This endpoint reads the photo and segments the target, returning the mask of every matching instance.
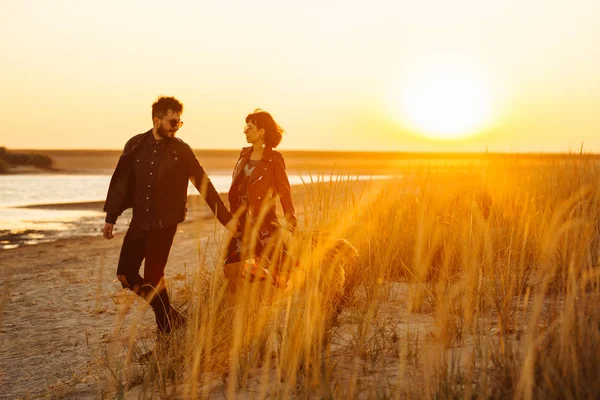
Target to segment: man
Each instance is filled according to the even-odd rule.
[[[187,190],[189,179],[202,195],[221,224],[227,227],[232,233],[236,231],[237,223],[227,209],[189,145],[174,136],[183,123],[180,119],[183,109],[182,103],[173,97],[160,97],[152,106],[153,128],[147,132],[132,137],[125,146],[111,180],[104,208],[106,216],[103,234],[106,239],[113,239],[113,229],[118,217],[125,209],[133,207],[133,216],[122,246],[116,275],[123,287],[133,291],[149,302],[154,311],[159,333],[167,333],[184,322],[184,316],[172,307],[164,283],[164,270],[178,224],[184,221],[187,209]],[[145,258],[144,277],[139,276],[140,265]]]

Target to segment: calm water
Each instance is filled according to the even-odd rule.
[[[104,201],[111,177],[107,175],[55,175],[0,175],[0,208],[8,207],[54,203],[72,203],[103,200]],[[230,176],[220,175],[212,175],[211,180],[219,193],[228,191],[231,180]],[[197,190],[190,184],[190,194]]]
[[[99,235],[105,214],[99,210],[79,210],[66,208],[56,209],[19,208],[33,205],[75,203],[104,200],[110,180],[110,175],[0,175],[0,249],[10,249],[22,244],[34,244],[75,235]],[[210,174],[210,178],[218,192],[227,192],[231,182],[231,175]],[[311,177],[289,174],[291,185],[302,183],[302,178],[309,183]],[[128,223],[128,214],[124,214],[117,223],[124,225]],[[197,195],[197,191],[190,183],[188,193]],[[320,177],[320,181],[326,180],[330,177]],[[368,179],[371,177],[356,177],[360,179]]]

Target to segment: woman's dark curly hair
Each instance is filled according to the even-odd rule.
[[[269,113],[261,109],[255,109],[253,113],[250,114],[246,117],[245,122],[254,124],[259,129],[264,129],[265,131],[264,139],[266,147],[273,148],[280,144],[284,130],[281,126],[277,124]]]

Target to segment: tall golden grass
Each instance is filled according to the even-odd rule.
[[[127,332],[114,331],[123,339],[108,346],[103,357],[101,397],[201,399],[216,395],[256,398],[599,398],[600,390],[600,290],[599,255],[600,173],[595,160],[556,159],[533,162],[516,159],[440,165],[434,169],[406,170],[403,178],[384,181],[358,182],[347,176],[326,183],[318,178],[305,186],[304,212],[301,219],[302,230],[287,239],[298,261],[289,291],[278,290],[267,282],[246,284],[234,294],[229,293],[218,259],[199,247],[199,264],[187,277],[185,287],[174,296],[174,303],[183,305],[190,318],[186,328],[159,342],[133,322]],[[339,250],[337,238],[347,239],[358,252]],[[154,354],[140,365],[140,354],[155,345]]]

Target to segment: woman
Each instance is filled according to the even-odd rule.
[[[297,220],[288,177],[283,156],[273,149],[281,142],[283,130],[268,112],[257,109],[246,117],[244,132],[247,141],[251,146],[243,148],[234,169],[231,187],[228,194],[231,213],[239,218],[240,230],[228,246],[224,267],[225,273],[233,290],[239,277],[249,274],[250,278],[271,279],[278,286],[286,286],[290,261],[280,235],[275,206],[276,200],[280,199],[286,221],[291,229],[295,228]]]

